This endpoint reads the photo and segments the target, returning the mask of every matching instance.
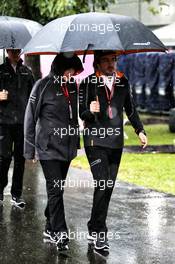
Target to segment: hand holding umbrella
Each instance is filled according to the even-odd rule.
[[[3,101],[8,99],[8,91],[7,91],[3,89],[3,91],[0,91],[0,101]]]
[[[100,105],[99,100],[97,95],[96,97],[96,101],[92,101],[90,105],[90,111],[93,113],[99,113],[100,111]]]

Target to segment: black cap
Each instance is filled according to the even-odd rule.
[[[51,72],[55,73],[53,74],[61,75],[63,74],[65,70],[67,70],[71,68],[75,69],[76,74],[79,73],[80,73],[84,70],[81,61],[77,55],[75,54],[71,54],[73,55],[66,53],[59,53],[54,59],[51,66]]]

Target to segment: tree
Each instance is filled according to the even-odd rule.
[[[106,10],[110,4],[115,3],[117,4],[117,0],[58,0],[12,0],[14,1],[8,0],[0,0],[0,11],[1,15],[5,15],[21,17],[34,20],[44,25],[45,24],[54,19],[60,17],[73,14],[86,12],[98,9]],[[159,10],[154,6],[152,4],[154,0],[140,0],[140,2],[146,2],[150,4],[149,9],[152,13],[156,14]],[[169,5],[166,0],[157,0],[160,7],[161,6]]]
[[[14,1],[8,0],[0,0],[0,11],[1,15],[15,16],[29,19],[34,20],[44,25],[45,24],[54,19],[60,17],[73,14],[80,13],[88,12],[92,10],[99,9],[106,10],[109,4],[117,2],[114,0],[58,0],[12,0]]]
[[[146,2],[151,5],[149,6],[148,10],[153,14],[156,15],[160,13],[160,12],[157,7],[153,6],[152,3],[154,0],[143,0]],[[158,0],[158,4],[161,9],[163,6],[169,6],[167,2],[164,0]]]

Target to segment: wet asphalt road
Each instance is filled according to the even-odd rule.
[[[10,205],[10,180],[12,171],[10,169],[9,178],[9,184],[5,191],[5,197],[4,206],[0,208],[0,264],[51,264],[92,264],[96,263],[119,264],[175,264],[175,196],[164,194],[121,182],[117,182],[110,205],[108,216],[108,226],[110,233],[109,244],[110,242],[110,253],[106,260],[94,255],[92,251],[88,252],[88,246],[86,238],[87,232],[86,224],[90,214],[93,190],[93,184],[91,176],[89,172],[85,172],[78,169],[70,169],[68,179],[70,187],[66,187],[65,192],[65,202],[66,216],[71,235],[70,250],[67,256],[58,253],[54,245],[43,242],[42,232],[44,231],[45,219],[43,213],[46,203],[45,181],[39,164],[26,167],[24,186],[24,197],[27,203],[26,207],[23,211]],[[75,182],[78,186],[74,188]]]

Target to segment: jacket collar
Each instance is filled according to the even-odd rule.
[[[122,78],[124,75],[122,72],[116,71],[115,73],[117,78]],[[100,71],[96,71],[95,74],[97,77],[101,77],[103,75]]]
[[[6,57],[5,60],[5,64],[10,70],[14,71],[10,61],[8,57]],[[16,67],[19,68],[21,66],[22,66],[23,61],[20,57],[20,59],[17,63]]]

